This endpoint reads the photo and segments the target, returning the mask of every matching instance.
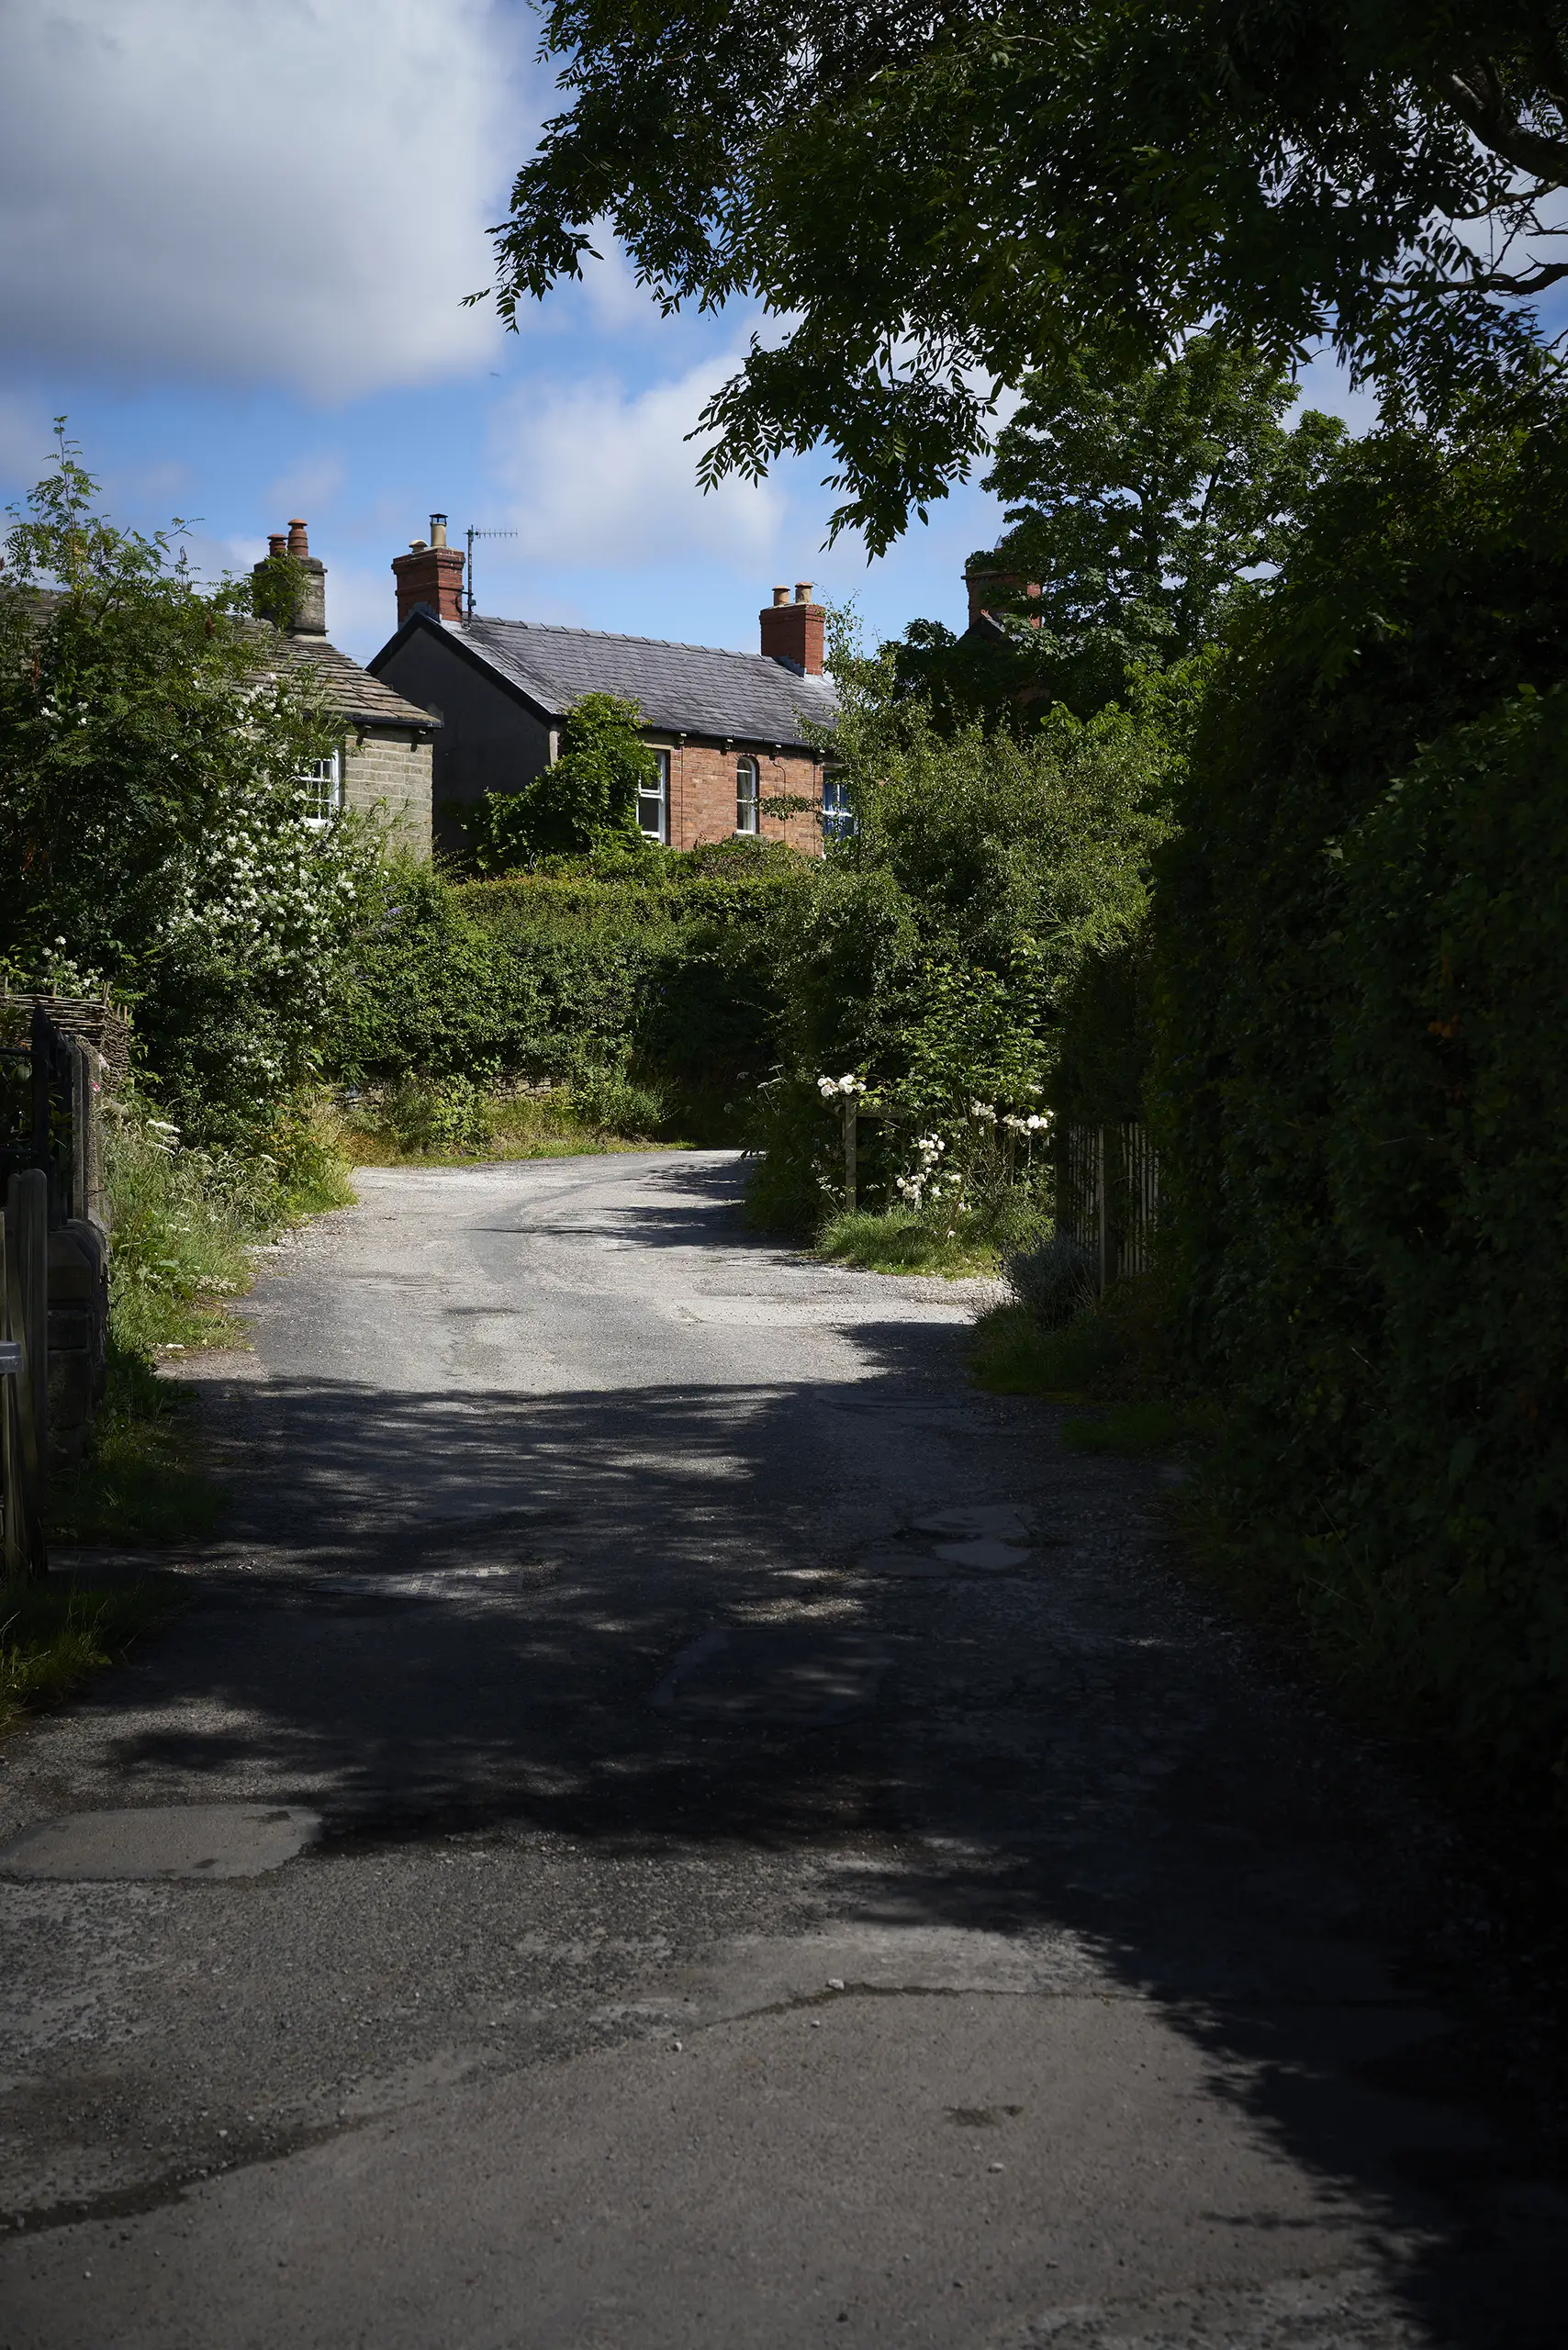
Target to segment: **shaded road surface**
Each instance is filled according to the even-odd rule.
[[[277,1255],[251,1307],[256,1355],[218,1365],[207,1391],[239,1496],[224,1541],[188,1563],[196,1605],[83,1703],[5,1748],[0,1835],[66,1820],[18,1846],[1,1890],[6,2205],[19,2223],[0,2249],[0,2341],[10,2350],[381,2349],[791,2350],[815,2344],[1290,2346],[1561,2344],[1568,2202],[1520,2167],[1468,2034],[1427,2002],[1422,1828],[1334,1729],[1270,1684],[1159,1559],[1159,1471],[1062,1454],[1048,1409],[968,1392],[958,1348],[974,1292],[815,1267],[745,1233],[733,1158],[703,1153],[364,1176],[362,1201]],[[142,1819],[83,1828],[81,1814],[127,1806]]]

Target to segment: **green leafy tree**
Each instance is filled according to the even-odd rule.
[[[0,602],[0,972],[11,985],[110,990],[132,1009],[145,1073],[185,1129],[222,1139],[266,1125],[279,1101],[310,1071],[376,852],[374,836],[349,819],[325,828],[311,824],[303,770],[333,747],[333,723],[299,677],[276,665],[273,632],[249,619],[249,582],[206,591],[193,581],[163,536],[122,532],[95,511],[95,486],[62,432],[57,464],[9,530]]]
[[[1000,434],[986,486],[1006,501],[1008,530],[995,548],[970,557],[970,572],[993,575],[986,609],[1014,620],[1009,633],[958,640],[936,622],[913,622],[896,658],[901,679],[945,711],[1038,711],[1061,699],[1082,714],[1128,694],[1137,675],[1190,659],[1216,640],[1240,583],[1280,560],[1291,522],[1345,434],[1339,420],[1308,410],[1292,430],[1286,420],[1299,395],[1289,372],[1252,351],[1196,335],[1170,361],[1118,379],[1086,348],[1025,379],[1023,403]]]
[[[1327,334],[1357,374],[1431,405],[1529,360],[1541,345],[1533,302],[1568,270],[1551,237],[1553,199],[1568,182],[1568,21],[1550,0],[1002,0],[982,7],[844,6],[841,0],[647,0],[633,13],[609,0],[552,0],[543,36],[566,102],[518,175],[497,243],[501,314],[578,271],[602,221],[665,307],[758,301],[777,322],[707,405],[704,478],[759,475],[780,452],[827,444],[836,454],[837,524],[857,526],[878,552],[984,453],[991,394],[1092,337],[1119,373],[1148,364],[1206,323],[1284,362]]]
[[[526,868],[543,856],[584,854],[619,845],[634,851],[646,845],[637,825],[636,793],[657,779],[656,759],[639,734],[640,714],[636,703],[608,694],[589,694],[577,704],[563,723],[558,758],[520,792],[486,794],[465,820],[469,862],[479,876],[497,875]]]
[[[855,810],[857,830],[831,845],[820,882],[793,899],[778,924],[777,950],[784,1066],[758,1116],[767,1159],[754,1188],[758,1205],[778,1220],[808,1224],[818,1211],[834,1135],[816,1091],[818,1078],[857,1071],[940,1131],[964,1127],[977,1085],[995,1108],[1018,1111],[1047,1100],[1061,1055],[1064,1007],[1089,958],[1121,951],[1145,923],[1148,859],[1170,829],[1170,793],[1178,764],[1167,736],[1125,710],[1108,710],[1084,723],[1060,706],[1025,737],[970,721],[946,732],[899,688],[890,647],[867,659],[838,627],[831,661],[840,704],[831,755]],[[868,1197],[888,1196],[905,1147],[897,1129],[870,1128],[862,1171]]]

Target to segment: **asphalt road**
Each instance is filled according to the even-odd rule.
[[[1376,1762],[1283,1686],[1172,1568],[1159,1470],[1063,1452],[1050,1409],[967,1389],[959,1352],[973,1288],[833,1271],[745,1233],[732,1157],[695,1153],[363,1176],[361,1202],[275,1253],[248,1309],[256,1351],[207,1366],[206,1405],[237,1495],[222,1540],[183,1561],[194,1605],[90,1694],[0,1750],[1,2341],[7,2350],[802,2350],[814,2344],[1188,2350],[1542,2350],[1568,2340],[1568,2204],[1514,2142],[1483,2019],[1442,2009],[1437,1832]]]

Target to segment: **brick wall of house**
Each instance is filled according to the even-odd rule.
[[[728,750],[689,741],[670,745],[670,844],[685,850],[704,842],[733,837],[736,831],[737,799],[736,767],[742,745]],[[820,805],[822,771],[811,755],[758,750],[759,797],[790,796],[807,798]],[[819,822],[812,814],[782,820],[764,814],[760,828],[763,838],[782,839],[808,854],[821,854],[822,837]],[[650,733],[647,739],[662,745],[666,740]]]
[[[410,740],[409,734],[368,731],[361,737],[351,733],[345,746],[342,772],[344,806],[375,812],[416,855],[428,857],[431,850],[431,745],[428,736]]]

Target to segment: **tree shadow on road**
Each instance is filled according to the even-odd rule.
[[[1370,2213],[1401,2241],[1426,2231],[1430,2255],[1392,2270],[1390,2286],[1428,2341],[1470,2350],[1555,2344],[1567,2265],[1526,2165],[1447,2107],[1454,2053],[1399,1981],[1398,1902],[1423,1897],[1394,1806],[1384,1813],[1335,1733],[1249,1673],[1244,1651],[1139,1559],[1139,1472],[1052,1454],[1036,1408],[961,1394],[951,1345],[897,1322],[857,1328],[860,1374],[837,1385],[673,1386],[550,1394],[414,1393],[282,1379],[237,1393],[235,1438],[267,1468],[245,1488],[223,1552],[197,1575],[206,1601],[104,1688],[88,1713],[132,1803],[267,1796],[319,1807],[336,1849],[362,1841],[555,1833],[610,1851],[857,1847],[839,1915],[858,1926],[977,1930],[1081,1951],[1129,1997],[1148,2000],[1204,2051],[1214,2092],[1239,2105],[1286,2160],[1313,2173],[1360,2243]],[[1032,1497],[1047,1539],[1020,1576],[905,1582],[864,1567],[936,1493]],[[859,1712],[791,1715],[767,1680],[768,1647],[806,1633],[871,1657]],[[683,1699],[671,1667],[722,1631],[754,1674],[729,1707]],[[1242,2210],[1226,2217],[1238,2234],[1275,2222]]]

